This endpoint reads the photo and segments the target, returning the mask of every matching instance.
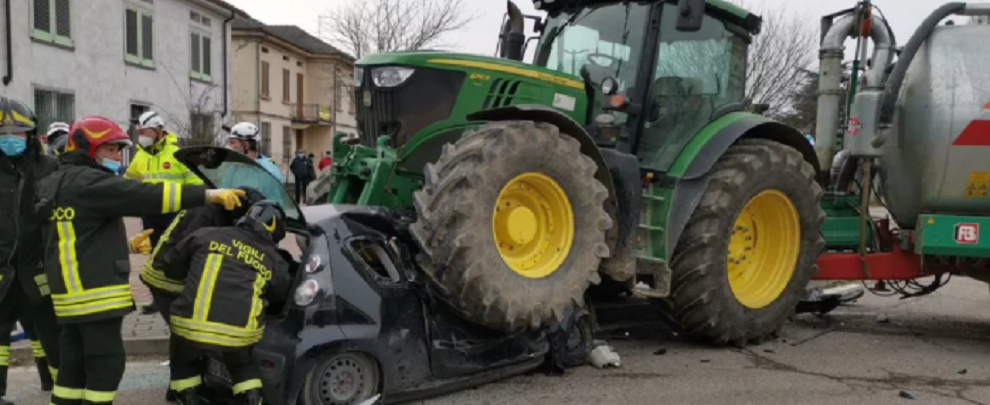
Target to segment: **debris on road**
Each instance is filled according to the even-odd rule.
[[[667,353],[667,349],[666,347],[662,347],[658,349],[652,354],[657,355],[664,355]]]
[[[709,363],[712,361],[709,359],[701,359],[700,362],[703,363]]]
[[[909,393],[904,391],[900,391],[898,394],[901,398],[913,400],[916,399]]]
[[[967,369],[962,369],[957,372],[957,373],[961,375],[964,375],[968,373]]]
[[[772,349],[764,349],[763,351],[766,353],[770,354],[774,354],[776,352]]]
[[[600,369],[609,368],[617,368],[621,367],[621,360],[619,356],[612,347],[603,344],[596,347],[590,352],[588,359],[589,363],[595,367]]]
[[[875,318],[875,322],[885,324],[890,322],[890,320],[887,314],[885,313],[878,313]]]

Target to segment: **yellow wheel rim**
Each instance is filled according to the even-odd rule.
[[[766,307],[779,298],[791,279],[800,253],[801,236],[800,223],[796,207],[787,196],[777,190],[768,190],[760,193],[751,199],[739,214],[733,227],[727,257],[728,277],[731,289],[737,300],[746,307],[756,309]]]
[[[492,222],[494,239],[502,259],[515,273],[528,278],[542,278],[550,275],[557,270],[569,254],[574,238],[574,225],[573,210],[565,192],[553,179],[540,173],[530,172],[515,177],[504,186],[497,199]]]

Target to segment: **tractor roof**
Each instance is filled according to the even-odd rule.
[[[728,1],[722,0],[705,0],[710,12],[735,23],[754,34],[759,32],[762,21],[760,17]],[[533,0],[534,6],[538,9],[552,14],[570,8],[596,4],[618,3],[621,0]],[[667,0],[662,0],[674,3],[677,1]]]

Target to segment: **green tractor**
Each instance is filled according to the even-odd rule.
[[[367,56],[358,61],[355,74],[360,136],[356,139],[340,134],[334,137],[330,203],[386,207],[410,215],[410,233],[422,250],[416,259],[429,283],[450,306],[471,321],[490,328],[508,331],[539,327],[559,320],[584,306],[586,296],[637,297],[655,301],[695,339],[718,344],[744,345],[773,335],[792,312],[816,269],[814,260],[825,247],[819,230],[825,215],[819,204],[822,192],[815,178],[820,166],[812,145],[797,130],[746,109],[744,94],[748,45],[760,29],[761,18],[724,1],[536,0],[535,6],[549,15],[545,19],[523,16],[511,1],[499,44],[501,58],[428,51],[399,52]],[[526,18],[534,18],[539,36],[526,40],[523,26]],[[530,40],[535,40],[535,63],[521,63]]]

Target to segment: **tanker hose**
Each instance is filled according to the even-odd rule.
[[[860,216],[860,235],[859,252],[860,260],[864,273],[866,279],[870,279],[871,275],[867,260],[867,237],[868,221],[872,220],[869,212],[870,198],[872,194],[871,183],[872,158],[867,158],[862,161],[863,177],[862,188],[860,192],[861,203]]]
[[[957,2],[943,4],[926,18],[908,41],[887,81],[888,85],[884,94],[880,121],[880,125],[889,125],[893,120],[896,103],[908,69],[920,46],[925,42],[939,22],[950,15],[964,11],[967,3]]]

